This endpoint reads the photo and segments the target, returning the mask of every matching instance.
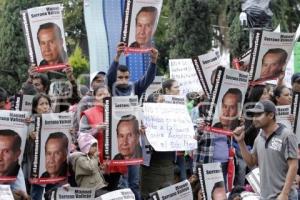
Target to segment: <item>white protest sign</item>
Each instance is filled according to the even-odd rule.
[[[0,185],[0,193],[1,199],[10,200],[14,200],[14,198],[11,190],[10,185]]]
[[[147,128],[146,131],[146,135],[152,147],[157,151],[177,151],[192,150],[197,148],[197,141],[193,138],[195,134],[194,131],[193,124],[189,115],[187,109],[185,105],[176,104],[158,103],[145,103],[143,107],[144,115],[144,123]]]
[[[129,189],[122,189],[120,190],[116,190],[112,192],[107,193],[95,199],[98,200],[135,200],[135,197],[133,192]]]
[[[66,189],[62,187],[61,187],[52,193],[51,200],[75,200],[73,199],[87,200],[94,199],[95,195],[95,189],[88,188],[72,187]]]
[[[291,112],[291,106],[289,105],[285,105],[281,106],[276,106],[276,111],[277,111],[276,115],[276,119],[277,123],[280,123],[284,125],[289,129],[292,130],[292,124],[290,120]]]
[[[202,91],[202,88],[192,61],[192,59],[171,59],[169,60],[170,78],[176,80],[180,85],[180,91],[181,95],[185,95],[190,92],[197,92]]]
[[[180,200],[184,199],[189,200],[193,199],[193,194],[192,189],[188,180],[184,180],[184,181],[178,183],[162,189],[158,191],[151,195],[152,199],[157,200]]]

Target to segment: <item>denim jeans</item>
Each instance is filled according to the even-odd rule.
[[[136,200],[140,200],[141,199],[140,192],[140,172],[139,174],[140,166],[138,165],[131,165],[129,166],[128,167],[128,172],[125,174],[121,176],[119,183],[119,187],[122,188],[130,188],[133,192],[135,196]]]

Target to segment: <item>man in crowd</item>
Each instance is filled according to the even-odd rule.
[[[130,76],[130,72],[127,66],[123,65],[119,65],[119,59],[121,55],[124,51],[126,46],[125,47],[125,43],[121,42],[118,45],[117,50],[117,54],[114,59],[114,60],[109,69],[107,75],[108,86],[113,96],[124,96],[137,95],[139,99],[153,81],[155,77],[156,73],[156,64],[158,56],[158,51],[154,48],[152,48],[150,52],[151,56],[151,63],[146,72],[145,75],[131,85],[129,82]]]
[[[130,47],[139,48],[150,48],[151,46],[151,40],[153,35],[155,31],[155,23],[157,15],[157,8],[149,6],[150,7],[142,7],[140,11],[139,11],[136,16],[136,20],[135,39],[136,41],[131,44]]]
[[[260,128],[260,132],[257,136],[255,140],[252,152],[249,152],[244,141],[245,131],[243,126],[237,128],[233,131],[234,137],[238,143],[243,158],[249,167],[259,166],[260,176],[261,198],[270,200],[275,199],[279,200],[286,199],[297,199],[297,192],[293,185],[297,172],[298,167],[297,140],[295,134],[293,134],[292,130],[287,129],[284,125],[276,123],[276,108],[273,102],[266,100],[257,103],[254,108],[248,110],[248,113],[253,114],[253,124],[256,128]]]
[[[277,48],[273,48],[275,49],[269,49],[265,54],[263,57],[262,62],[260,78],[263,79],[278,77],[281,72],[282,72],[283,68],[286,63],[286,60],[288,56],[287,52],[283,49]]]
[[[53,65],[57,64],[66,63],[67,61],[67,55],[64,49],[63,44],[63,40],[62,33],[60,28],[57,24],[49,22],[48,23],[42,24],[40,26],[37,33],[37,37],[40,47],[41,52],[43,59],[40,63],[40,65]]]
[[[118,150],[121,155],[126,159],[137,157],[140,152],[138,152],[139,148],[139,127],[138,122],[135,116],[133,115],[126,115],[121,118],[117,125],[117,132]]]
[[[18,173],[20,166],[18,162],[19,157],[21,153],[21,137],[15,131],[6,129],[7,130],[0,130],[0,176],[11,176],[15,177],[19,174]]]
[[[42,175],[43,178],[67,177],[67,165],[68,145],[68,139],[66,135],[64,133],[60,132],[54,132],[56,133],[51,133],[47,139],[45,145],[45,163],[46,173],[45,171]]]

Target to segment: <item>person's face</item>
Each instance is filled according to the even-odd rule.
[[[262,96],[260,97],[260,101],[267,100],[271,100],[272,95],[273,95],[272,91],[268,91],[268,89],[266,88],[264,88]]]
[[[94,91],[97,87],[98,87],[106,85],[105,84],[105,77],[104,75],[98,74],[94,79],[92,82],[92,87]]]
[[[238,114],[239,109],[238,111],[239,106],[238,97],[237,95],[228,93],[224,96],[221,109],[220,121],[224,128],[229,127],[232,121],[236,119]]]
[[[284,88],[281,93],[279,97],[276,97],[277,103],[277,105],[291,105],[292,103],[292,98],[290,90],[288,88]]]
[[[63,40],[60,38],[59,37],[54,28],[49,28],[47,29],[42,29],[39,33],[38,37],[39,39],[39,43],[41,51],[42,57],[47,61],[49,65],[56,64],[58,64],[59,60],[59,57],[62,52]]]
[[[179,85],[177,81],[175,81],[174,83],[173,81],[172,87],[171,85],[170,89],[166,88],[166,94],[169,95],[179,95],[180,93]]]
[[[46,88],[44,86],[42,83],[42,80],[40,78],[36,78],[32,80],[33,84],[33,85],[35,89],[38,93],[45,93]]]
[[[39,114],[48,113],[50,111],[50,107],[49,103],[47,99],[43,97],[41,97],[38,102],[36,109],[36,112]]]
[[[96,102],[102,104],[103,102],[103,98],[107,97],[111,96],[110,95],[107,89],[105,88],[100,88],[102,89],[98,89],[95,95]]]
[[[130,75],[128,71],[124,72],[117,70],[117,75],[116,84],[119,85],[128,85],[129,81]]]
[[[98,149],[97,148],[97,144],[93,145],[90,147],[89,153],[90,155],[94,155],[96,153]]]
[[[12,149],[13,147],[14,137],[6,136],[0,136],[0,176],[5,176],[8,172],[8,170],[13,166],[11,165],[18,161],[18,158],[21,152],[20,150],[16,151],[16,152]]]
[[[50,177],[55,177],[59,176],[60,168],[61,168],[63,163],[66,161],[67,157],[67,155],[65,151],[65,147],[63,147],[62,141],[59,139],[49,139],[46,145],[46,153],[45,151],[46,157],[46,170],[50,175]]]
[[[265,113],[255,113],[253,116],[253,125],[257,128],[264,128],[268,126],[273,117],[273,114],[271,113],[267,113],[263,112]]]
[[[262,62],[261,77],[262,78],[266,78],[277,74],[281,71],[283,66],[282,65],[280,62],[281,58],[280,54],[273,53],[269,53],[265,55]]]
[[[300,80],[299,82],[295,82],[292,84],[292,88],[293,92],[300,92]]]
[[[151,39],[153,32],[155,20],[155,15],[151,12],[142,12],[138,15],[136,25],[136,33],[135,37],[136,41],[140,46],[142,48],[150,47],[151,45]]]
[[[0,101],[0,110],[5,110],[6,108],[5,109],[6,102],[4,101]]]
[[[213,194],[212,199],[215,200],[225,200],[227,199],[226,194],[225,188],[223,187],[218,187],[220,188],[216,188],[213,193],[212,196]]]
[[[138,143],[138,133],[134,133],[133,121],[124,121],[119,124],[118,131],[117,139],[118,143],[118,149],[121,154],[127,159],[131,158],[134,154],[135,152],[136,146]]]

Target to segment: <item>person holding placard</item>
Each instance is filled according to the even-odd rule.
[[[126,47],[125,43],[121,42],[120,42],[117,47],[117,54],[107,73],[107,78],[109,90],[112,91],[112,96],[124,96],[137,95],[139,99],[153,81],[155,77],[157,68],[156,69],[156,64],[158,56],[158,52],[155,48],[151,48],[150,54],[151,56],[151,63],[147,70],[145,75],[135,82],[133,83],[129,83],[130,77],[130,72],[127,66],[119,64],[119,59],[121,55],[124,51]]]
[[[265,101],[259,101],[254,108],[246,110],[247,112],[253,115],[253,124],[256,128],[260,128],[260,132],[255,140],[253,150],[249,152],[244,141],[245,129],[243,126],[238,127],[233,131],[234,137],[238,143],[243,157],[249,167],[257,166],[259,167],[260,175],[261,199],[298,199],[297,191],[293,183],[297,174],[298,164],[298,155],[297,140],[294,133],[283,125],[276,122],[276,108],[273,102],[267,100]]]

